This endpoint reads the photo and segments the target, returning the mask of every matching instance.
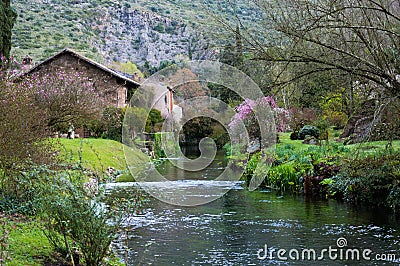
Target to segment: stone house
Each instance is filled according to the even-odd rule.
[[[130,98],[140,85],[137,81],[131,79],[125,76],[121,73],[111,69],[82,55],[69,48],[66,48],[38,64],[33,66],[32,60],[27,56],[22,62],[26,71],[23,75],[37,74],[41,75],[59,69],[69,73],[81,73],[92,82],[95,89],[107,104],[120,108],[125,107],[129,102]],[[83,137],[88,137],[92,134],[87,128],[80,128],[75,130],[78,136]]]
[[[103,97],[106,102],[119,108],[124,107],[128,104],[129,98],[140,85],[139,83],[115,71],[80,54],[69,48],[65,48],[65,49],[40,63],[30,68],[25,74],[26,75],[37,73],[44,73],[58,69],[62,69],[67,72],[76,72],[83,73],[88,79],[93,81],[93,85],[101,97]]]

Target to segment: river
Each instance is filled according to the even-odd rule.
[[[170,205],[149,196],[140,214],[129,218],[126,225],[127,229],[112,246],[128,265],[400,265],[400,229],[399,220],[389,212],[383,210],[366,208],[356,208],[331,200],[308,199],[298,195],[277,195],[275,191],[263,190],[250,192],[238,181],[230,191],[223,196],[207,204],[193,207],[185,207]],[[163,164],[159,171],[170,180],[175,180],[177,186],[204,186],[204,181],[211,187],[214,179],[222,170],[222,158],[218,157],[204,172],[181,172],[170,164]],[[138,185],[134,183],[118,183],[111,186],[115,190],[130,190]]]

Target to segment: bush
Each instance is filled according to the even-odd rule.
[[[353,159],[345,164],[339,174],[332,178],[334,182],[331,186],[332,192],[336,194],[336,197],[342,198],[346,201],[356,204],[364,203],[374,206],[388,207],[394,210],[398,210],[400,203],[399,193],[400,175],[399,169],[400,165],[400,152],[395,153],[372,155],[362,158]]]
[[[165,32],[165,27],[163,23],[160,22],[152,29],[158,32],[163,33]]]
[[[290,139],[293,140],[297,140],[298,138],[298,136],[299,132],[297,131],[295,131],[290,134]]]
[[[315,196],[317,195],[325,198],[330,195],[329,189],[326,185],[326,183],[330,183],[327,180],[338,174],[340,168],[335,162],[333,157],[330,161],[328,157],[327,160],[320,161],[313,164],[313,169],[312,174],[304,176],[303,181],[303,194]]]
[[[309,125],[305,125],[299,132],[298,137],[299,140],[304,140],[306,135],[309,135],[314,137],[318,139],[320,134],[319,129],[313,126]]]
[[[50,143],[46,141],[49,135],[47,128],[48,120],[48,113],[34,102],[36,91],[29,82],[25,82],[16,84],[6,78],[8,72],[0,66],[0,119],[1,123],[0,130],[0,169],[5,171],[4,176],[9,176],[17,174],[21,169],[28,168],[34,163],[41,164],[51,161]],[[0,181],[4,182],[0,175]]]
[[[55,250],[67,256],[77,264],[83,258],[84,265],[93,266],[97,266],[101,264],[103,260],[110,252],[109,248],[111,243],[115,238],[125,219],[139,207],[139,198],[136,194],[131,198],[117,197],[108,199],[103,188],[97,188],[97,182],[92,177],[89,182],[84,184],[81,182],[73,181],[81,177],[81,173],[77,172],[76,175],[71,177],[70,173],[62,172],[49,180],[49,185],[44,185],[41,192],[41,216],[45,222],[45,234],[51,244],[54,246]]]
[[[105,134],[106,138],[109,139],[121,142],[122,140],[122,125],[124,117],[125,111],[124,109],[113,107],[115,106],[111,106],[104,109],[102,119],[101,119],[103,126],[104,124]]]
[[[316,112],[312,109],[308,108],[296,108],[294,107],[289,109],[290,119],[289,123],[290,127],[293,131],[299,131],[304,125],[308,124],[312,124],[317,118]]]

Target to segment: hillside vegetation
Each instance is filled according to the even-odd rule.
[[[220,26],[215,27],[215,21],[211,12],[231,21],[237,16],[242,17],[244,25],[250,25],[259,19],[255,8],[249,6],[248,1],[237,1],[234,8],[224,1],[187,1],[169,0],[153,1],[137,0],[121,1],[99,0],[94,1],[84,0],[69,1],[53,0],[23,1],[15,0],[12,4],[18,15],[16,23],[13,30],[12,53],[20,58],[28,54],[33,58],[35,62],[41,61],[67,47],[73,48],[91,58],[103,63],[132,61],[140,65],[147,63],[156,67],[162,60],[172,60],[180,53],[196,59],[200,57],[206,47],[210,45],[218,45],[221,41],[213,38],[215,33],[223,31]]]

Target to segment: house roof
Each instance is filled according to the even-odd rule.
[[[125,76],[107,67],[88,58],[84,56],[69,48],[64,48],[63,50],[41,62],[33,67],[28,71],[24,74],[29,74],[34,72],[39,69],[44,65],[50,62],[60,56],[64,54],[68,54],[86,62],[91,65],[100,69],[106,72],[119,79],[121,79],[131,84],[136,86],[140,86],[140,83],[128,78]]]

